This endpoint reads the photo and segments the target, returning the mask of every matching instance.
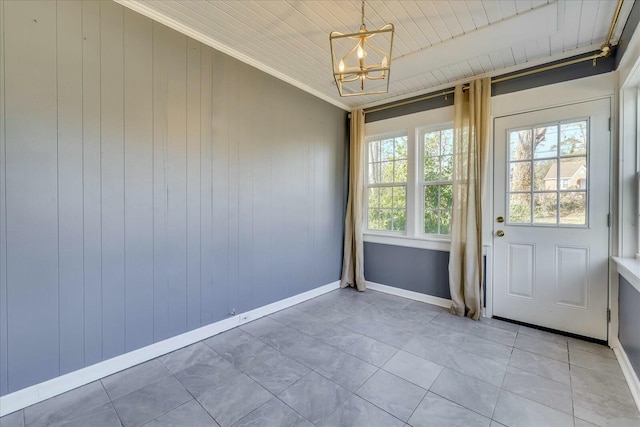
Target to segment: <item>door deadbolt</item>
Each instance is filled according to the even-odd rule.
[[[505,233],[504,232],[503,230],[498,230],[496,233],[498,237],[503,237]]]
[[[499,223],[503,223],[504,221],[504,217],[500,216],[499,215],[496,219],[497,222]]]

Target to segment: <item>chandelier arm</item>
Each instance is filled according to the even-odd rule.
[[[384,56],[386,56],[387,52],[378,47],[375,43],[368,41],[366,41],[366,45],[370,47],[374,50],[383,55]],[[390,61],[390,58],[389,59]]]

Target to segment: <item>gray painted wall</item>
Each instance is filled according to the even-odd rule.
[[[450,298],[448,275],[449,252],[414,248],[365,242],[364,247],[364,254],[365,276],[366,280],[407,290],[448,299]]]
[[[0,4],[0,168],[0,396],[224,318],[233,309],[243,312],[340,279],[345,178],[346,112],[112,2],[7,1]]]
[[[640,293],[623,277],[619,275],[619,339],[636,373],[640,376]]]

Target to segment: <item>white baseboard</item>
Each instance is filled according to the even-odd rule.
[[[640,380],[631,363],[622,345],[617,338],[611,342],[614,352],[619,363],[632,395],[638,409],[640,412]]]
[[[368,281],[366,283],[367,288],[378,291],[398,296],[434,305],[446,308],[451,307],[452,301],[449,299],[433,296],[403,289]]]
[[[6,415],[34,404],[118,372],[192,344],[238,326],[337,289],[341,282],[337,281],[311,290],[241,314],[199,328],[98,363],[0,397],[0,416]]]

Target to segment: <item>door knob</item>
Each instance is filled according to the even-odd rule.
[[[496,219],[497,222],[499,223],[503,223],[504,221],[504,217],[500,216],[499,215]]]
[[[505,233],[504,232],[503,230],[497,230],[496,234],[497,234],[498,237],[503,237]]]

